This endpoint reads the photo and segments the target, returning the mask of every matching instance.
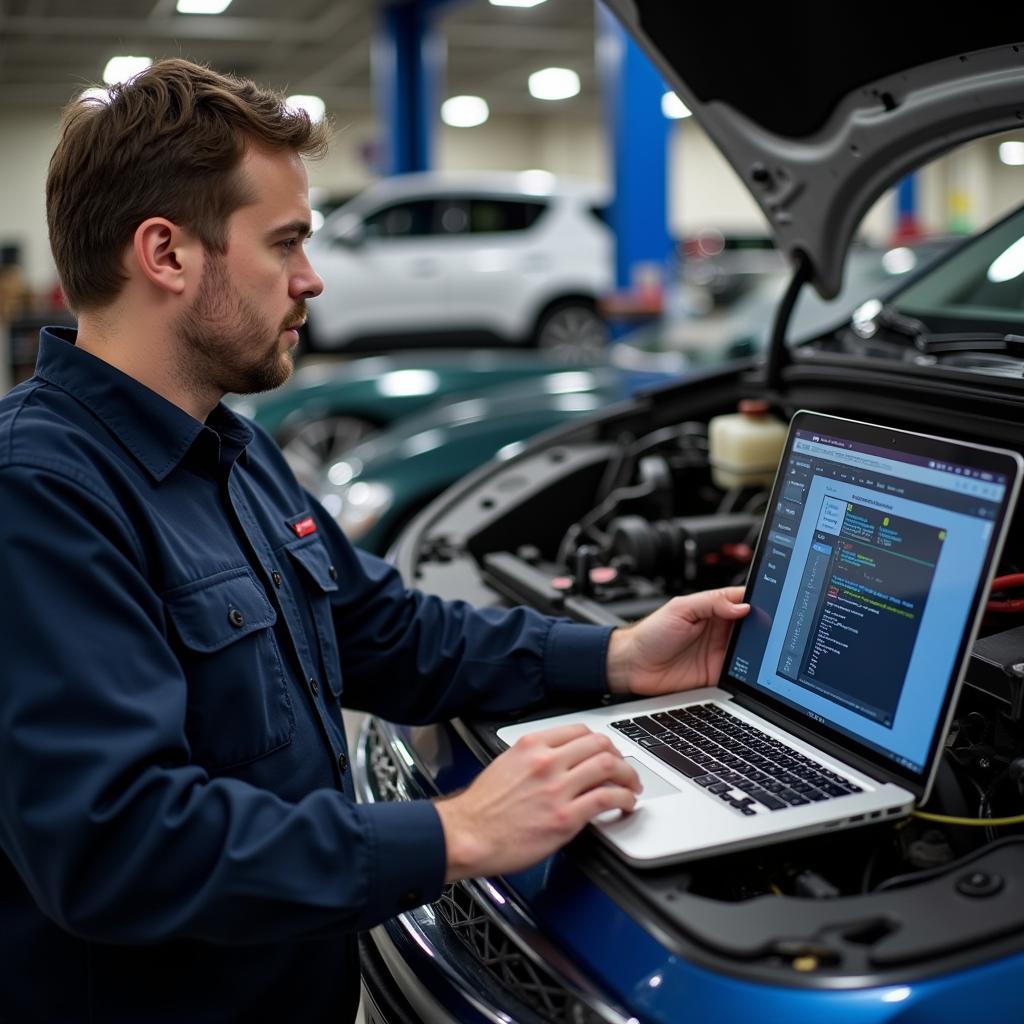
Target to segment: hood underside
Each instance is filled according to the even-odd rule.
[[[795,261],[805,261],[809,278],[824,298],[834,297],[840,289],[845,253],[864,214],[885,189],[922,164],[969,140],[1024,126],[1024,43],[1024,30],[1012,8],[988,8],[977,19],[942,16],[934,6],[789,4],[781,6],[737,9],[723,5],[683,5],[656,0],[607,0],[609,6],[654,62],[728,160],[768,218],[779,247]]]

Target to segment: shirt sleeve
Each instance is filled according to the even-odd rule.
[[[99,942],[146,943],[181,937],[228,943],[278,941],[368,927],[410,906],[436,897],[444,878],[444,840],[437,813],[429,802],[357,806],[338,791],[317,788],[296,803],[229,776],[212,778],[192,763],[185,728],[187,682],[167,638],[164,606],[149,578],[146,556],[132,523],[88,479],[35,467],[8,466],[0,470],[0,564],[0,649],[5,653],[0,692],[0,845],[42,911],[68,932]]]
[[[542,615],[530,608],[476,609],[461,601],[448,601],[407,588],[395,568],[379,558],[354,548],[321,507],[318,514],[339,569],[339,589],[334,599],[334,615],[345,683],[345,706],[378,714],[394,722],[417,723],[442,720],[471,711],[477,714],[509,713],[539,702],[574,695],[599,695],[607,692],[607,652],[611,628],[578,624]]]

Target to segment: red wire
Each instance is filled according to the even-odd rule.
[[[1005,613],[1019,613],[1024,612],[1024,598],[999,599],[995,600],[990,599],[986,605],[988,612]],[[997,577],[993,580],[990,591],[990,595],[1002,591],[1024,586],[1024,572]]]

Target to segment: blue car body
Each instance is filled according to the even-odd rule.
[[[403,963],[403,996],[425,1020],[493,1024],[496,1006],[506,1011],[505,1021],[552,1020],[595,1024],[599,1021],[644,1024],[727,1024],[752,1019],[769,1024],[961,1024],[983,1007],[984,1020],[1005,1023],[1021,1020],[1019,982],[1024,966],[1024,951],[1015,951],[982,964],[912,980],[872,985],[850,981],[809,989],[744,979],[742,965],[709,967],[699,947],[677,952],[618,902],[570,854],[558,853],[530,870],[506,877],[465,884],[472,910],[442,921],[436,905],[403,915],[375,929],[374,940]],[[360,765],[369,772],[368,759],[379,753],[383,736],[390,751],[403,750],[409,762],[399,767],[412,794],[425,795],[452,791],[470,783],[481,765],[459,729],[452,726],[413,728],[373,723],[361,738]],[[477,945],[488,950],[493,971],[483,972],[468,948],[474,932]],[[796,912],[798,902],[779,896],[775,913]],[[367,775],[361,775],[364,799],[380,798]],[[389,1023],[404,1019],[393,1004],[380,1012]],[[510,1004],[507,989],[521,993],[521,1005]],[[452,923],[463,944],[451,940]],[[372,987],[367,999],[381,998]]]

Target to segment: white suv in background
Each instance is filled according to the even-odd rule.
[[[532,344],[570,358],[598,355],[608,340],[608,329],[597,310],[596,301],[614,286],[613,237],[600,215],[607,198],[597,186],[560,180],[545,172],[530,171],[521,173],[415,174],[384,178],[332,213],[308,243],[309,258],[325,284],[324,293],[309,305],[308,345],[316,351],[398,347],[421,344]]]

